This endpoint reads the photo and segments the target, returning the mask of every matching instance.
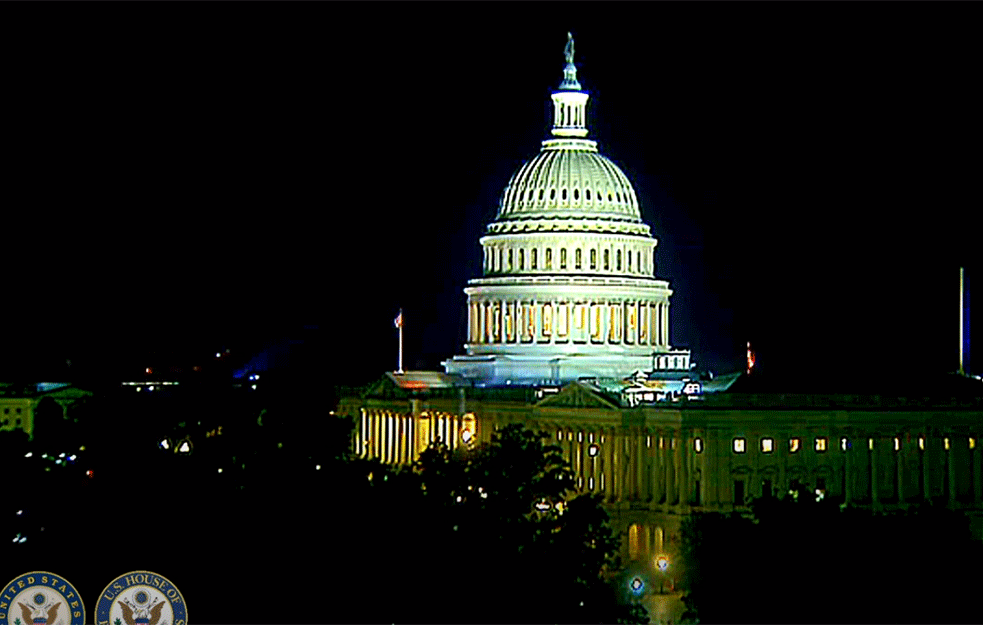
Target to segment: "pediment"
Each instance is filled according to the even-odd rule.
[[[536,407],[586,408],[595,408],[609,410],[617,410],[621,408],[597,392],[578,382],[574,382],[562,388],[560,392],[546,397],[537,403]]]

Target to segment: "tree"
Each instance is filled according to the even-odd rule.
[[[684,556],[689,564],[684,619],[706,623],[832,623],[836,622],[895,623],[962,622],[973,614],[973,584],[979,583],[976,575],[967,573],[967,564],[979,560],[983,547],[971,538],[967,516],[928,504],[885,513],[839,506],[827,501],[818,502],[805,491],[800,496],[755,500],[749,514],[695,514],[683,523]]]
[[[406,587],[399,605],[407,610],[377,615],[381,619],[440,622],[648,622],[644,609],[625,601],[606,577],[617,571],[618,540],[608,525],[608,518],[597,497],[575,494],[575,480],[558,447],[544,444],[549,435],[528,431],[519,425],[508,425],[493,434],[493,442],[455,453],[439,442],[424,452],[412,469],[388,478],[392,482],[386,491],[401,490],[401,505],[410,505],[411,521],[401,514],[402,531],[411,531],[422,552],[402,554],[413,561],[414,576],[421,584]],[[428,590],[457,589],[429,597]]]

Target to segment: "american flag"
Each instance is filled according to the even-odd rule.
[[[394,326],[397,328],[401,328],[403,325],[403,320],[402,311],[400,311],[398,315],[395,319],[394,322]]]

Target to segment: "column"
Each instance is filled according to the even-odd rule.
[[[895,461],[895,465],[897,490],[896,495],[898,504],[904,504],[906,494],[905,483],[905,467],[904,456],[907,451],[904,444],[903,436],[899,435],[899,449],[894,452],[896,456]],[[892,450],[894,449],[892,439]]]
[[[665,493],[664,478],[664,473],[662,455],[662,451],[658,446],[658,442],[661,431],[657,430],[652,433],[652,443],[654,450],[652,454],[653,459],[651,464],[652,488],[652,498],[655,503],[660,503]]]
[[[668,303],[664,303],[662,309],[663,319],[662,323],[663,329],[663,345],[668,347],[670,342],[669,323],[669,308]]]
[[[635,465],[636,469],[635,477],[636,485],[636,499],[643,501],[647,500],[648,492],[645,482],[645,470],[647,462],[647,449],[645,445],[646,432],[641,428],[636,429],[636,436],[637,442],[635,446],[637,451],[636,456],[637,456]]]
[[[672,448],[672,433],[669,432],[664,435],[664,441],[663,448],[659,450],[664,454],[665,477],[666,497],[666,505],[672,505],[675,501],[676,497],[675,468],[674,451]]]
[[[478,324],[479,334],[478,343],[486,343],[486,326],[485,301],[478,301]]]
[[[603,468],[605,476],[604,501],[608,503],[613,502],[615,497],[615,489],[614,485],[615,479],[615,475],[613,470],[614,462],[614,447],[613,430],[609,429],[601,430],[603,441],[599,443],[602,451],[603,463]]]
[[[947,435],[950,439],[950,448],[946,453],[946,457],[948,480],[948,504],[950,508],[956,508],[956,496],[958,489],[957,478],[955,466],[957,462],[956,452],[959,442],[957,437],[948,433]]]
[[[871,494],[872,503],[875,509],[880,507],[880,494],[878,470],[879,466],[878,462],[879,460],[880,447],[884,444],[883,440],[872,434],[868,438],[874,438],[874,449],[869,450],[869,454]],[[869,446],[869,441],[864,441],[865,444]]]
[[[848,446],[844,452],[844,494],[844,503],[848,504],[852,503],[853,497],[853,486],[852,482],[854,477],[852,473],[853,468],[852,455],[856,452]],[[841,433],[841,435],[845,435],[845,433]],[[837,441],[837,445],[839,445],[839,441]]]

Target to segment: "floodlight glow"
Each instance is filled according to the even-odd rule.
[[[590,457],[595,457],[597,456],[599,452],[599,448],[597,444],[592,444],[588,449],[588,453]]]
[[[631,589],[636,595],[641,593],[644,588],[644,582],[639,577],[635,577],[630,584]]]

